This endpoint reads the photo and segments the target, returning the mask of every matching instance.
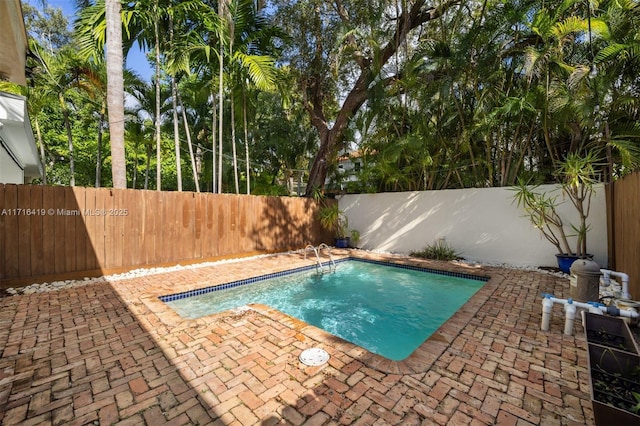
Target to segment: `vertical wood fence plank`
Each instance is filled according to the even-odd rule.
[[[232,196],[228,195],[221,195],[221,202],[219,205],[219,214],[220,218],[218,230],[221,239],[220,242],[220,254],[224,256],[229,254],[232,252],[231,245],[231,241],[233,238],[233,234],[231,228],[232,219],[231,218],[231,204]]]
[[[87,231],[83,216],[86,208],[86,204],[85,197],[88,189],[79,187],[72,188],[75,204],[74,208],[78,215],[71,217],[74,225],[75,239],[75,256],[76,262],[75,271],[83,271],[88,270],[87,265],[87,255],[89,243],[88,241]]]
[[[211,257],[220,255],[219,249],[218,226],[218,212],[217,205],[218,195],[212,194],[206,197],[206,210],[207,224],[203,242],[205,249],[204,248],[205,257]]]
[[[6,224],[6,219],[8,215],[6,202],[5,199],[5,184],[0,184],[0,229],[5,230],[7,225]],[[5,243],[6,231],[1,233],[0,234],[0,279],[4,279],[6,275]]]
[[[98,233],[95,213],[96,209],[96,193],[95,189],[91,188],[90,189],[86,189],[84,199],[83,220],[85,228],[86,241],[85,250],[86,248],[85,262],[87,270],[94,270],[100,268],[96,252],[96,241]]]
[[[158,234],[162,240],[162,249],[161,262],[168,262],[172,257],[172,247],[174,236],[174,223],[169,223],[172,222],[170,218],[174,217],[171,209],[175,207],[172,204],[173,198],[171,193],[167,192],[163,192],[161,195],[162,199],[162,220],[159,225]]]
[[[54,223],[54,259],[55,273],[60,274],[66,272],[66,265],[65,261],[66,251],[65,239],[66,229],[65,231],[66,223],[63,216],[58,214],[64,210],[65,202],[65,187],[54,187],[53,203],[49,210],[52,215]]]
[[[96,240],[97,246],[96,251],[97,259],[101,269],[107,269],[109,266],[111,255],[110,251],[112,246],[112,237],[105,218],[105,213],[110,206],[110,199],[111,197],[108,189],[96,189],[96,197],[95,201],[96,205],[96,232],[97,230]]]
[[[232,234],[230,252],[233,253],[237,253],[241,250],[239,245],[241,237],[240,236],[240,229],[239,225],[240,221],[239,202],[240,196],[236,195],[232,195],[230,217]]]
[[[43,222],[43,274],[47,275],[56,273],[56,252],[55,254],[56,246],[55,241],[56,237],[55,222],[55,216],[52,209],[55,203],[56,190],[52,187],[47,186],[42,188],[42,203],[44,211]]]
[[[31,219],[30,245],[31,249],[31,270],[30,272],[32,276],[36,276],[44,274],[44,268],[43,263],[44,259],[43,240],[43,225],[44,215],[47,212],[43,208],[43,194],[40,186],[29,186],[30,194],[30,208],[34,210]]]
[[[204,200],[205,194],[200,193],[195,195],[194,226],[193,243],[193,247],[194,251],[193,255],[195,259],[203,259],[202,250],[202,238],[204,231],[205,224],[204,207]]]
[[[127,233],[125,226],[126,216],[124,219],[117,214],[123,207],[125,204],[125,195],[128,190],[122,189],[113,189],[113,202],[111,210],[107,214],[107,220],[111,221],[114,231],[114,239],[116,243],[114,254],[114,262],[115,268],[122,268],[125,264],[126,259],[125,254],[127,250],[126,246],[128,242]]]
[[[194,248],[194,228],[195,200],[194,193],[186,193],[180,194],[181,201],[178,205],[182,212],[182,220],[177,223],[179,237],[181,249],[177,259],[181,260],[186,259],[195,259]]]
[[[640,220],[640,204],[638,200],[640,196],[640,173],[636,172],[614,183],[614,221],[615,225],[614,234],[615,265],[612,266],[618,271],[623,272],[629,275],[629,291],[634,298],[640,297],[640,264],[638,260],[640,256]]]
[[[72,187],[64,187],[64,203],[63,208],[57,211],[57,216],[58,220],[63,221],[65,230],[63,243],[64,251],[64,272],[70,272],[77,271],[77,265],[75,241],[76,228],[74,212],[77,210],[77,204],[75,200],[75,195]]]
[[[168,225],[171,229],[171,241],[170,245],[171,249],[168,261],[170,262],[180,258],[181,254],[184,250],[184,235],[182,235],[183,227],[183,212],[182,198],[178,192],[171,192],[171,209],[167,212],[171,214],[172,219],[168,221]]]
[[[18,276],[30,276],[31,272],[31,244],[30,235],[31,229],[30,204],[30,190],[29,186],[21,185],[17,185],[17,204],[19,211],[17,217],[17,225],[18,239],[19,243],[15,245],[15,250],[18,251]]]
[[[108,239],[107,230],[104,213],[108,205],[109,194],[107,189],[96,189],[95,205],[96,207],[95,213],[96,245],[96,258],[101,269],[106,269],[109,256],[107,243]]]
[[[125,201],[123,205],[117,212],[120,217],[123,221],[125,227],[124,231],[128,241],[128,256],[125,256],[125,264],[127,259],[131,259],[132,264],[136,266],[141,266],[145,264],[145,259],[143,246],[144,238],[142,234],[142,230],[145,218],[143,209],[145,192],[141,191],[134,191],[129,190],[124,191]]]
[[[266,222],[262,229],[263,243],[265,247],[272,247],[277,250],[280,249],[281,241],[274,237],[274,231],[278,226],[279,209],[277,209],[276,203],[274,197],[267,197],[266,202],[266,207],[265,216]],[[272,232],[268,232],[269,229]]]
[[[18,202],[17,185],[5,185],[5,208],[8,213],[5,217],[4,223],[5,225],[4,231],[5,243],[4,261],[5,269],[5,278],[12,278],[19,277],[19,255],[17,247],[18,237],[18,225],[17,210],[19,207]]]
[[[157,235],[158,231],[158,225],[157,224],[161,208],[159,198],[160,192],[156,191],[146,191],[145,193],[143,207],[144,205],[144,220],[142,229],[142,233],[144,241],[143,248],[144,246],[145,262],[149,264],[159,263],[160,256],[159,255],[160,241]]]

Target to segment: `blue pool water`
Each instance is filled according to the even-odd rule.
[[[195,318],[236,308],[252,303],[267,305],[392,360],[401,360],[407,357],[470,298],[487,281],[459,277],[354,260],[337,263],[336,273],[318,274],[315,269],[260,281],[190,297],[183,297],[168,301],[172,296],[161,298],[184,318]]]

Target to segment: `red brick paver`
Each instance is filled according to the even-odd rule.
[[[257,305],[248,310],[218,314],[194,320],[183,320],[156,297],[311,263],[294,253],[106,282],[47,293],[8,297],[0,300],[0,424],[84,424],[151,425],[350,424],[359,425],[402,424],[515,424],[571,425],[594,424],[588,390],[584,336],[578,322],[575,336],[562,336],[563,320],[560,310],[555,311],[550,332],[540,332],[541,292],[555,293],[560,298],[568,289],[568,279],[536,272],[411,260],[401,257],[359,254],[365,256],[489,276],[491,280],[417,351],[404,361],[392,362],[267,307]],[[332,357],[321,367],[306,367],[297,360],[302,349],[322,346]]]

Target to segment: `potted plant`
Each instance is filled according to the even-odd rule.
[[[599,159],[592,150],[583,155],[576,153],[568,154],[564,160],[559,163],[555,173],[561,185],[561,194],[563,199],[568,198],[577,211],[578,219],[577,224],[565,225],[562,218],[557,211],[557,207],[563,200],[558,201],[560,193],[555,195],[537,191],[537,187],[529,185],[522,180],[514,187],[515,193],[514,197],[518,206],[524,208],[526,215],[534,226],[540,230],[544,237],[556,247],[559,268],[567,274],[571,265],[575,259],[593,257],[587,253],[587,234],[589,227],[587,221],[591,204],[591,198],[594,192],[594,185],[597,181],[596,176],[596,169]],[[569,237],[576,237],[575,246],[570,246]]]
[[[350,234],[348,227],[348,218],[339,207],[338,203],[332,203],[329,205],[325,205],[318,211],[318,218],[322,226],[326,229],[334,233],[335,243],[335,247],[342,248],[346,248],[349,246]],[[358,231],[352,230],[351,235],[356,235],[359,237]]]

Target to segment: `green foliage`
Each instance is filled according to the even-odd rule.
[[[428,245],[423,249],[419,251],[414,251],[410,252],[410,256],[428,259],[448,261],[455,260],[460,258],[460,254],[444,240],[440,239],[435,242],[435,243]]]
[[[318,219],[322,227],[334,233],[335,238],[345,238],[349,236],[348,222],[348,218],[340,208],[337,202],[334,202],[322,207],[318,212]]]
[[[28,92],[26,87],[11,82],[5,81],[0,81],[0,92],[12,93],[13,94],[17,95],[26,96]]]
[[[565,228],[562,218],[557,212],[557,208],[561,201],[557,201],[559,196],[537,191],[536,187],[532,187],[522,180],[512,188],[515,192],[514,199],[519,207],[524,209],[529,220],[536,228],[540,230],[544,237],[555,246],[559,254],[575,254],[581,257],[587,256],[587,234],[589,227],[587,220],[590,210],[591,197],[594,191],[593,187],[597,182],[597,170],[600,160],[595,151],[589,151],[585,154],[571,153],[563,161],[558,163],[556,174],[561,184],[562,194],[567,197],[575,208],[579,218],[578,224],[569,224],[571,231]],[[576,242],[575,250],[571,248],[568,241],[568,236],[576,236]]]
[[[308,171],[321,140],[311,121],[312,98],[321,99],[322,113],[315,120],[331,126],[360,74],[367,98],[361,109],[339,130],[341,137],[326,158],[336,186],[349,193],[517,185],[518,178],[531,183],[565,182],[555,165],[574,154],[597,150],[608,153],[605,161],[611,168],[596,164],[592,173],[620,177],[640,167],[639,45],[640,9],[635,1],[473,2],[450,9],[418,27],[415,35],[391,57],[385,56],[400,22],[397,16],[413,3],[345,0],[337,11],[334,2],[275,0],[268,9],[257,10],[252,0],[229,1],[229,13],[234,25],[218,16],[217,3],[197,0],[153,3],[138,0],[123,3],[125,49],[137,42],[153,53],[157,34],[161,57],[161,111],[155,112],[155,87],[125,76],[125,91],[140,104],[125,119],[128,186],[156,188],[155,167],[161,167],[163,189],[177,188],[177,167],[182,171],[185,189],[194,189],[184,127],[179,125],[182,164],[176,166],[172,140],[172,105],[167,83],[170,73],[176,76],[199,163],[198,180],[204,189],[213,190],[212,142],[219,148],[218,124],[212,118],[222,100],[222,185],[225,191],[234,189],[232,147],[249,150],[250,173],[240,172],[241,187],[251,178],[252,193],[287,194],[286,181]],[[104,6],[101,1],[81,2],[73,33],[59,8],[40,11],[24,3],[25,21],[32,41],[29,69],[33,70],[28,95],[31,118],[38,123],[44,149],[44,161],[51,184],[71,183],[70,142],[73,149],[75,183],[79,185],[95,185],[97,162],[100,185],[111,186],[108,124],[100,122],[107,88],[100,63],[104,53]],[[355,181],[341,181],[335,161],[338,149],[359,150],[362,167]],[[161,164],[156,164],[154,119],[162,121]],[[219,58],[223,58],[223,88],[218,87]],[[231,110],[235,112],[236,140],[231,141]],[[173,16],[174,38],[169,44],[168,17]],[[542,196],[538,208],[552,204],[551,195]],[[66,136],[65,114],[70,116],[71,139]],[[578,223],[569,233],[585,233],[587,229]],[[246,141],[242,122],[246,111],[248,127]],[[11,88],[10,93],[24,93],[25,88]]]

